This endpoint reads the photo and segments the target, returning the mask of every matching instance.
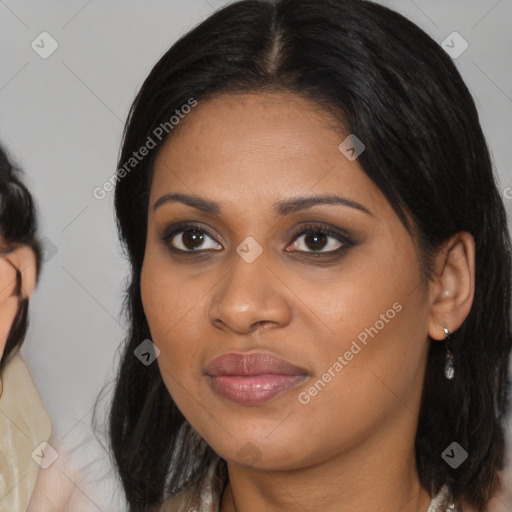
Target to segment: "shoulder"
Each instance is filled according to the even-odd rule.
[[[199,512],[201,506],[198,502],[196,493],[195,493],[190,489],[184,489],[177,493],[167,498],[163,504],[150,510],[150,512]]]
[[[162,505],[151,512],[219,512],[222,494],[228,479],[226,466],[224,460],[217,456],[208,465],[203,477],[185,487],[174,494],[169,496]]]
[[[214,478],[216,468],[218,463],[216,462],[210,466],[205,478],[189,486],[182,489],[176,493],[167,497],[163,504],[151,510],[150,512],[219,512],[223,485],[225,480]]]
[[[29,369],[18,350],[8,360],[2,370],[3,390],[1,398],[1,410],[25,433],[25,437],[41,441],[48,441],[52,433],[53,425],[40,394],[37,389]]]

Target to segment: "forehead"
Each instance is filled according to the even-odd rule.
[[[179,128],[165,143],[156,160],[151,193],[152,204],[158,194],[174,192],[191,193],[213,198],[222,203],[236,205],[261,205],[293,196],[337,193],[372,206],[386,207],[386,202],[380,191],[361,169],[356,161],[350,161],[338,148],[348,135],[332,113],[316,104],[290,93],[222,95],[200,103],[180,124]]]

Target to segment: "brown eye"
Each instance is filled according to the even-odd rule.
[[[353,245],[352,241],[345,235],[333,231],[322,226],[308,226],[297,234],[294,239],[293,245],[298,252],[322,254],[329,254],[338,253],[348,247]],[[303,238],[303,242],[298,242],[301,238]]]
[[[164,235],[163,240],[172,250],[184,252],[194,252],[211,249],[216,250],[222,249],[222,246],[219,245],[207,231],[194,225],[183,225],[177,227],[175,226],[171,232]]]
[[[203,242],[204,237],[201,231],[196,229],[191,229],[193,230],[188,230],[183,232],[182,237],[182,243],[186,248],[191,250],[199,248]]]
[[[323,249],[328,243],[328,236],[323,233],[309,233],[304,236],[304,244],[310,249],[314,251],[319,251]]]

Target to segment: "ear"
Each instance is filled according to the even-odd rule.
[[[433,276],[429,285],[430,311],[428,333],[431,338],[438,340],[445,339],[446,335],[442,327],[446,326],[451,334],[460,327],[469,313],[473,302],[475,279],[475,243],[471,234],[467,232],[459,232],[454,235],[439,249],[435,259]]]
[[[5,257],[15,268],[21,272],[22,276],[22,287],[21,294],[23,299],[29,298],[33,293],[35,289],[37,280],[36,271],[36,258],[33,250],[28,246],[22,245],[6,255]]]
[[[21,294],[21,298],[29,298],[32,294],[36,285],[36,259],[33,250],[27,246],[23,245],[18,247],[11,252],[4,255],[0,255],[0,359],[2,357],[9,333],[16,314],[19,307],[20,298],[18,294],[17,275],[17,271],[21,272],[22,287]]]

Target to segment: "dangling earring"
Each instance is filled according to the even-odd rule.
[[[450,349],[449,344],[450,333],[447,327],[444,325],[443,329],[445,333],[446,337],[445,336],[446,346],[445,365],[444,372],[445,376],[448,380],[452,380],[455,375],[454,362],[454,358],[453,354]]]

